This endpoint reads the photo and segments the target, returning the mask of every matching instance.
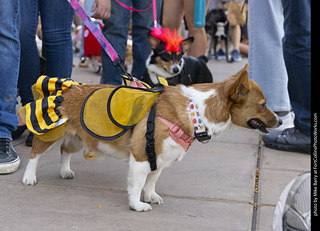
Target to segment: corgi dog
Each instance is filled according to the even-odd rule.
[[[255,82],[248,78],[248,65],[241,71],[219,83],[196,84],[189,86],[181,85],[164,87],[164,91],[156,97],[155,109],[154,148],[156,157],[157,169],[152,172],[146,152],[146,134],[149,112],[128,132],[113,140],[104,140],[94,137],[85,130],[80,123],[80,114],[84,100],[95,90],[101,88],[116,88],[111,85],[84,85],[74,86],[64,93],[61,105],[57,108],[62,115],[68,118],[67,130],[64,136],[58,140],[46,142],[35,136],[29,160],[22,181],[26,185],[33,185],[37,183],[36,171],[39,160],[53,145],[59,145],[61,152],[61,166],[60,173],[62,178],[67,179],[73,178],[75,174],[70,167],[71,154],[79,151],[84,148],[100,155],[125,158],[129,161],[128,180],[128,191],[129,207],[136,211],[147,211],[152,210],[151,203],[161,204],[164,200],[155,191],[156,183],[163,169],[170,166],[173,162],[182,160],[187,149],[182,143],[192,142],[196,128],[194,122],[191,102],[197,107],[197,112],[209,136],[216,136],[236,126],[252,129],[256,129],[266,134],[269,128],[274,128],[281,125],[280,118],[266,106],[266,100],[261,89]],[[180,138],[173,137],[171,130],[164,120],[169,122],[181,132]],[[141,201],[142,191],[143,196]]]
[[[166,36],[161,36],[157,33],[150,32],[148,36],[153,51],[146,61],[146,65],[147,69],[141,78],[141,80],[152,86],[159,84],[157,76],[163,77],[167,80],[168,84],[174,86],[178,84],[190,85],[197,83],[212,83],[213,81],[212,75],[206,64],[208,60],[204,55],[197,58],[189,56],[184,56],[194,41],[194,37],[191,37],[184,39],[178,36],[175,30],[172,34],[168,29],[162,29],[162,33]],[[171,43],[176,43],[173,47]]]

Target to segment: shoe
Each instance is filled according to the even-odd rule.
[[[31,147],[33,142],[34,134],[31,132],[29,132],[28,136],[27,136],[25,141],[26,145],[27,146]]]
[[[89,65],[87,60],[86,57],[81,57],[79,64],[79,67],[88,67]]]
[[[293,127],[294,128],[289,128],[282,131],[270,131],[268,135],[263,135],[262,138],[263,141],[267,147],[274,149],[286,151],[303,153],[307,154],[311,154],[311,137],[306,135],[302,133],[298,130]]]
[[[219,49],[217,53],[217,59],[219,60],[226,59],[226,53],[221,49]]]
[[[236,62],[238,62],[242,60],[240,53],[240,51],[238,50],[233,50],[231,54],[232,60]]]
[[[23,133],[27,128],[27,126],[25,125],[21,125],[23,126],[18,126],[17,130],[12,132],[11,133],[12,138],[15,139],[16,139],[22,135]]]
[[[20,163],[20,159],[13,147],[12,144],[11,140],[7,138],[0,138],[0,174],[7,174],[15,172],[18,168]]]
[[[293,111],[292,111],[287,114],[288,115],[283,116],[279,116],[279,117],[282,121],[283,122],[282,125],[276,128],[272,128],[269,130],[274,131],[282,131],[288,128],[290,128],[294,127],[294,121],[295,115]]]

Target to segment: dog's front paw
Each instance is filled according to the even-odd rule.
[[[61,170],[60,174],[63,179],[73,179],[75,175],[75,173],[70,169],[66,169],[68,170]]]
[[[37,182],[36,176],[35,175],[31,176],[32,175],[25,174],[23,178],[22,183],[25,185],[35,185]]]
[[[161,204],[163,203],[163,199],[155,192],[153,193],[150,195],[149,196],[146,192],[144,195],[144,202],[155,204]]]
[[[152,209],[152,208],[149,204],[141,202],[136,202],[138,203],[133,203],[129,205],[131,207],[129,208],[138,212],[142,212],[151,211]]]

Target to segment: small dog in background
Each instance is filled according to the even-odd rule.
[[[229,42],[229,23],[226,15],[224,9],[213,9],[207,14],[206,19],[206,23],[205,28],[206,32],[210,37],[210,43],[208,52],[207,56],[210,60],[212,53],[212,47],[213,49],[213,53],[215,57],[215,59],[219,59],[217,52],[217,47],[218,43],[222,40],[225,42],[226,56],[226,58],[227,62],[231,62],[231,60],[229,60],[228,50]]]
[[[168,84],[174,86],[178,84],[190,85],[197,83],[212,83],[213,81],[212,75],[206,64],[208,60],[204,55],[197,58],[189,56],[183,56],[185,54],[195,39],[191,37],[184,39],[177,35],[176,30],[172,33],[167,29],[156,28],[162,32],[156,33],[152,30],[149,34],[149,39],[153,52],[146,61],[146,65],[147,69],[143,75],[141,80],[147,83],[153,87],[159,84],[157,76],[165,78],[168,82]]]

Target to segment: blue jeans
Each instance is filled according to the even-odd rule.
[[[288,74],[288,87],[291,105],[295,114],[295,119],[294,123],[296,128],[297,129],[306,135],[311,135],[311,0],[282,0],[284,16],[284,27],[285,35],[283,39],[283,51],[286,67]]]
[[[264,0],[260,1],[249,1],[249,5],[248,28],[250,45],[249,46],[249,77],[257,83],[262,89],[267,100],[267,104],[270,109],[274,111],[290,111],[291,109],[287,85],[288,83],[288,77],[284,61],[282,50],[282,38],[284,34],[283,25],[284,18],[282,5],[280,0]]]
[[[38,17],[40,12],[43,37],[43,45],[45,50],[46,66],[46,75],[54,77],[71,77],[73,62],[73,56],[71,32],[71,27],[74,14],[74,11],[70,5],[66,0],[22,0],[20,13],[21,17],[20,37],[21,45],[21,57],[19,77],[18,87],[22,105],[26,104],[33,101],[31,87],[37,80],[40,74],[40,67],[38,51],[35,39],[35,35],[38,23]]]
[[[136,12],[132,12],[132,35],[133,45],[132,49],[133,57],[133,65],[131,74],[139,80],[146,68],[145,62],[151,52],[151,46],[148,39],[148,32],[153,26],[153,12],[151,7],[149,10],[141,13]],[[113,0],[111,0],[111,17],[107,20],[104,21],[103,34],[113,47],[118,54],[120,54],[123,59],[125,59],[128,30],[130,22],[130,11],[121,6]],[[103,68],[103,72],[100,83],[109,84],[120,85],[122,80],[120,76],[123,74],[119,67],[114,67],[110,59],[103,49],[101,53]],[[151,4],[152,0],[147,0],[143,1],[139,0],[122,0],[121,2],[130,6],[132,2],[132,7],[136,9],[146,9]],[[160,12],[159,1],[157,1],[157,12]]]
[[[0,72],[0,138],[7,138],[11,139],[11,131],[16,130],[18,123],[18,119],[16,115],[16,107],[17,85],[19,69],[20,55],[19,28],[19,8],[20,0],[12,0],[8,1],[4,0],[0,0],[1,9],[0,14],[1,21],[0,28],[0,49],[1,53]]]

